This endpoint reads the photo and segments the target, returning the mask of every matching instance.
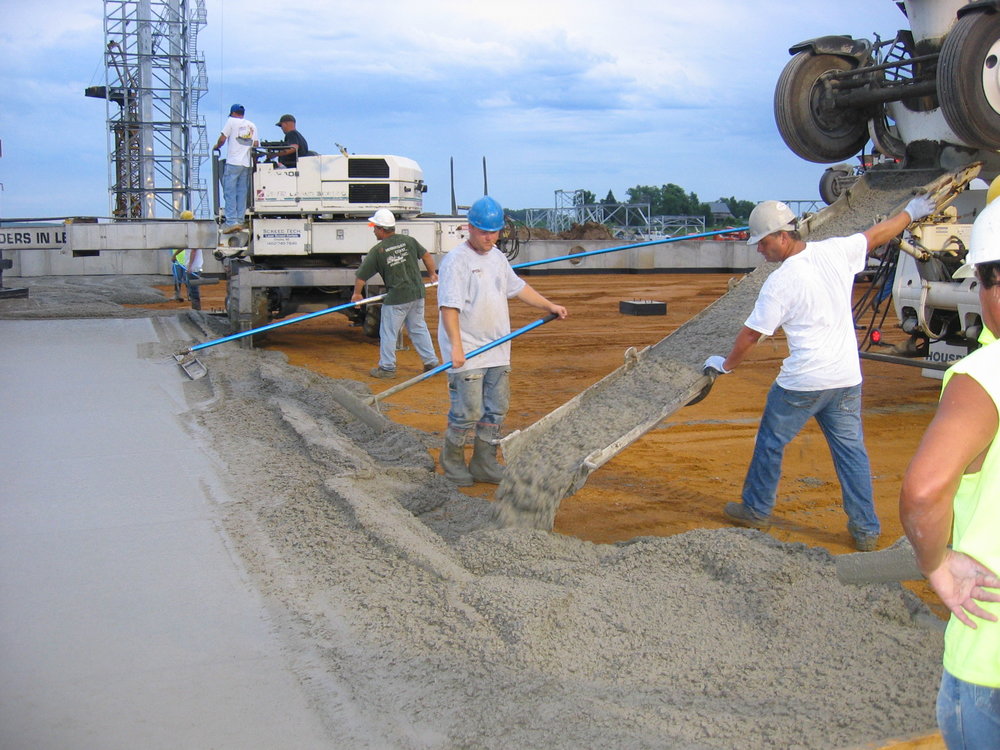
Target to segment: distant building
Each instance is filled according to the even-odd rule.
[[[714,224],[726,223],[735,220],[735,218],[727,204],[721,201],[708,203]]]

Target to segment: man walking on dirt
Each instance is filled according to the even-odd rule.
[[[741,503],[728,502],[723,511],[727,518],[739,525],[765,530],[771,526],[784,450],[810,417],[815,417],[827,440],[842,490],[843,506],[848,518],[848,529],[859,551],[875,550],[881,529],[874,507],[870,463],[864,443],[861,416],[861,372],[852,312],[852,288],[855,274],[864,269],[868,253],[901,233],[909,224],[932,213],[936,205],[926,196],[914,197],[905,210],[853,236],[806,243],[795,228],[795,216],[785,203],[767,200],[754,208],[749,220],[751,236],[748,241],[768,261],[782,264],[764,282],[753,310],[727,356],[715,355],[708,358],[704,366],[726,375],[736,368],[761,337],[783,328],[790,352],[769,392],[757,435],[753,456],[743,486]]]
[[[423,262],[432,283],[437,281],[437,272],[432,256],[415,238],[395,232],[396,218],[389,209],[381,208],[368,220],[378,241],[371,249],[356,272],[356,279],[352,302],[363,300],[362,291],[366,281],[377,273],[381,276],[388,290],[382,304],[380,322],[380,356],[377,366],[369,372],[375,378],[394,378],[396,374],[396,343],[401,328],[405,324],[412,342],[423,363],[424,371],[428,371],[439,363],[424,316],[425,289],[417,261]]]
[[[450,252],[442,259],[438,295],[440,318],[438,335],[442,356],[451,358],[452,367],[448,372],[450,406],[447,429],[440,459],[446,478],[460,486],[470,486],[474,480],[499,484],[503,470],[496,457],[500,429],[509,406],[510,342],[495,347],[467,362],[464,354],[511,333],[507,299],[515,297],[529,305],[566,318],[568,313],[564,307],[552,303],[515,275],[507,258],[495,245],[504,223],[503,209],[494,198],[485,195],[473,204],[468,213],[470,238]],[[466,466],[464,448],[468,432],[475,430],[474,451],[470,463]]]

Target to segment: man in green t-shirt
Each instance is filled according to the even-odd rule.
[[[395,218],[391,211],[383,208],[376,211],[369,221],[379,242],[371,248],[356,273],[355,287],[352,302],[360,302],[365,283],[376,274],[380,274],[388,291],[382,303],[380,330],[380,358],[377,366],[370,371],[370,376],[378,378],[393,378],[396,374],[396,342],[401,327],[405,324],[412,342],[423,363],[425,373],[439,363],[424,317],[424,304],[425,290],[417,260],[423,261],[432,283],[437,281],[437,273],[433,258],[421,244],[411,236],[395,233]]]

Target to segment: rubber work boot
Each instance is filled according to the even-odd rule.
[[[446,433],[445,439],[441,450],[439,459],[446,479],[461,487],[472,486],[473,478],[466,465],[464,451],[465,433],[456,431],[449,428]]]
[[[484,428],[478,426],[474,442],[474,451],[469,466],[470,473],[476,481],[495,484],[499,484],[503,477],[504,467],[498,463],[496,456],[498,445],[499,426],[491,426]]]
[[[396,370],[386,370],[379,366],[369,371],[371,377],[383,379],[391,379],[396,377]]]
[[[770,516],[761,518],[752,513],[743,503],[730,502],[725,505],[723,512],[726,517],[738,525],[758,529],[764,531],[770,528],[771,524],[771,520]]]

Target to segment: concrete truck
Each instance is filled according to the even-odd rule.
[[[851,210],[851,185],[878,170],[938,169],[947,174],[979,168],[979,178],[994,180],[1000,169],[1000,0],[908,0],[896,3],[910,25],[890,38],[869,40],[840,35],[825,36],[795,44],[775,87],[774,110],[779,133],[790,149],[804,159],[819,163],[837,163],[821,176],[820,195],[840,211]],[[893,306],[900,326],[911,338],[892,353],[944,362],[961,357],[976,346],[982,323],[974,280],[954,281],[950,275],[964,260],[972,221],[985,203],[987,192],[985,186],[960,194],[949,208],[905,237],[884,260],[890,271],[881,280],[892,284]],[[859,168],[841,163],[859,154]]]

